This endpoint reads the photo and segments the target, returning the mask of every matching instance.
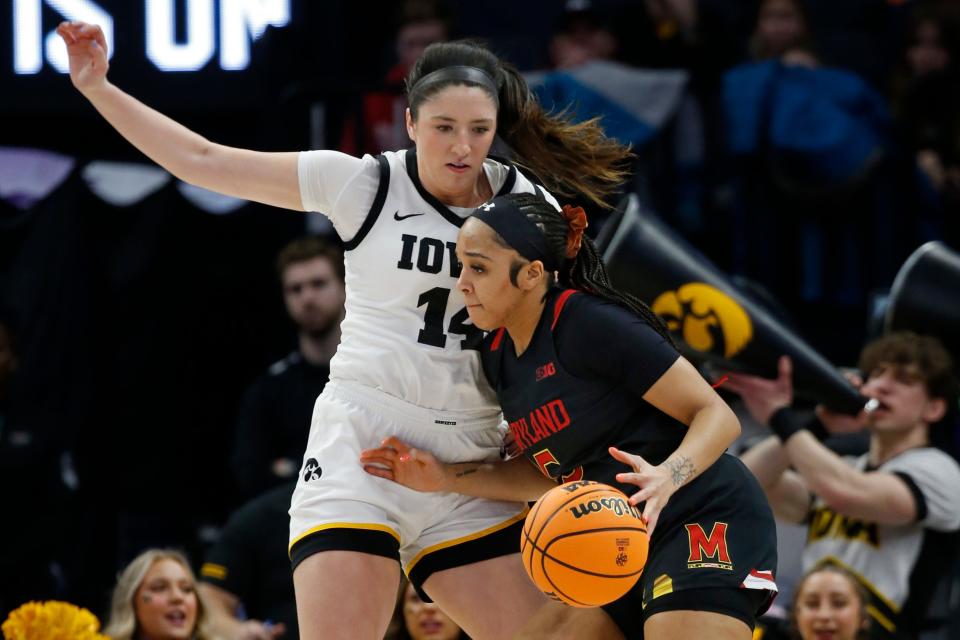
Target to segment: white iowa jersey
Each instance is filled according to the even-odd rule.
[[[895,631],[912,633],[925,612],[931,592],[944,572],[950,569],[960,527],[960,466],[946,453],[930,446],[907,450],[882,464],[876,471],[898,475],[904,480],[915,497],[918,513],[917,521],[903,525],[888,525],[845,516],[834,511],[819,498],[815,498],[809,518],[807,545],[802,553],[805,571],[822,562],[831,562],[847,567],[860,577],[872,599],[867,611],[878,625],[891,633]],[[847,458],[847,462],[861,471],[870,471],[867,454],[857,458]]]
[[[362,192],[364,185],[377,184],[374,200],[359,214],[341,209],[361,206],[363,199],[319,194],[312,202],[328,202],[333,208],[325,210],[345,241],[346,313],[341,326],[341,342],[330,365],[332,379],[356,381],[425,408],[492,415],[500,412],[496,397],[483,376],[478,351],[483,332],[472,325],[456,283],[460,267],[455,255],[456,237],[468,210],[453,211],[425,190],[419,180],[414,149],[344,161],[362,167],[361,174],[350,178]],[[498,195],[514,192],[538,193],[557,207],[555,199],[516,170],[488,159],[485,168]],[[304,168],[305,154],[301,154],[300,179],[305,208],[311,211],[310,174]]]

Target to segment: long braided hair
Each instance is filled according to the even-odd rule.
[[[564,265],[558,272],[557,285],[586,292],[617,304],[637,314],[675,348],[676,344],[663,320],[653,312],[647,304],[630,294],[617,289],[612,285],[599,252],[592,240],[584,235],[576,255],[571,259],[566,258],[570,228],[567,219],[548,202],[535,195],[526,193],[515,193],[499,197],[510,202],[526,217],[536,225],[545,238],[558,263]],[[512,248],[502,237],[494,231],[496,243],[507,248]],[[511,268],[510,275],[514,285],[521,264]],[[554,284],[553,274],[549,274],[550,284]]]

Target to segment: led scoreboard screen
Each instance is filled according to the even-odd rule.
[[[265,56],[258,45],[269,28],[276,33],[289,31],[297,20],[297,2],[289,0],[4,0],[3,30],[0,81],[0,110],[37,109],[53,111],[76,108],[77,102],[67,77],[68,63],[66,48],[54,30],[62,20],[78,20],[101,25],[109,48],[112,81],[140,96],[162,103],[221,106],[227,102],[239,107],[256,102],[257,56]]]

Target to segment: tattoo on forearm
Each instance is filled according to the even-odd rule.
[[[691,460],[684,456],[679,456],[677,459],[671,458],[664,462],[664,465],[670,470],[672,479],[675,485],[679,487],[690,479],[696,474],[696,470]]]
[[[475,473],[479,470],[479,467],[469,467],[458,471],[455,475],[455,477],[459,478]]]

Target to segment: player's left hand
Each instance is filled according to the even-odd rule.
[[[416,491],[431,492],[448,490],[448,478],[445,465],[428,452],[412,447],[393,436],[382,439],[381,447],[361,451],[360,460],[365,471],[372,475],[396,482]]]
[[[623,483],[635,484],[642,489],[629,498],[630,504],[637,505],[641,502],[645,503],[642,516],[648,527],[648,534],[652,535],[660,513],[665,506],[677,487],[672,481],[670,471],[664,467],[651,465],[640,456],[622,451],[614,447],[610,447],[609,452],[613,458],[630,466],[634,472],[626,472],[617,474],[616,481]]]

